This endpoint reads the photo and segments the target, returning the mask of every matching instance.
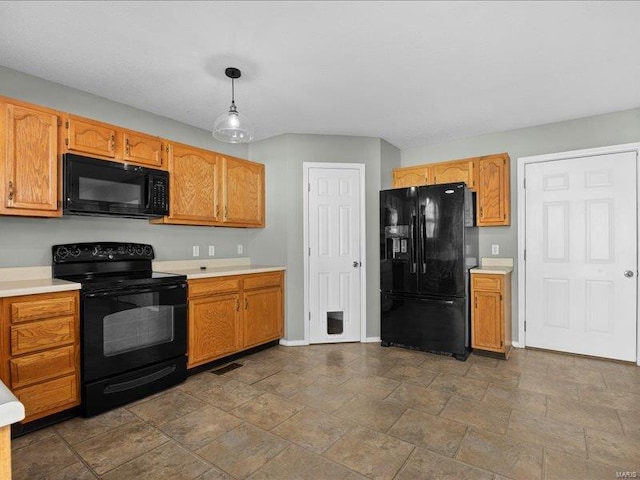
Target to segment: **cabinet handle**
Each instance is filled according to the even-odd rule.
[[[125,142],[125,150],[127,155],[129,155],[130,151],[129,143],[129,139],[127,138]]]
[[[238,312],[240,309],[240,303],[238,299],[236,299],[236,311]]]
[[[482,218],[483,214],[483,208],[481,205],[480,210],[480,215]]]
[[[111,136],[110,149],[111,151],[115,150],[115,136],[113,133]]]
[[[249,309],[248,308],[248,298],[245,298],[245,310]]]
[[[13,201],[14,197],[14,193],[13,182],[11,181],[9,181],[8,186],[9,187],[8,198],[9,201]]]

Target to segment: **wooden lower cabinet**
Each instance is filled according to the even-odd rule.
[[[29,422],[80,405],[79,380],[80,376],[79,319],[79,295],[77,291],[30,295],[4,298],[1,302],[1,345],[2,362],[0,372],[2,380],[25,406],[26,417],[23,422]]]
[[[471,273],[472,315],[472,334],[471,343],[473,349],[497,354],[506,358],[510,355],[511,349],[511,273],[499,274],[477,273]]]
[[[284,320],[284,273],[280,271],[256,274],[238,275],[205,279],[189,280],[188,321],[188,368],[192,368],[235,353],[281,338],[283,334]]]

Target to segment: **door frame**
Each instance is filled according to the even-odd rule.
[[[309,246],[309,172],[311,168],[330,169],[354,169],[359,171],[360,189],[360,259],[361,265],[359,269],[360,273],[360,342],[366,342],[366,242],[365,173],[365,165],[358,163],[335,163],[313,162],[303,162],[303,169],[303,259],[304,267],[304,337],[302,345],[310,345],[310,339],[310,270],[308,250]]]
[[[526,312],[526,263],[524,257],[526,245],[526,224],[525,183],[526,179],[525,168],[527,164],[546,162],[617,153],[632,152],[636,153],[636,194],[637,236],[640,235],[640,206],[638,200],[640,193],[640,142],[608,146],[523,157],[519,157],[517,163],[517,179],[518,227],[517,236],[518,240],[517,250],[518,316],[518,340],[512,344],[523,349],[526,345],[526,334],[525,330]],[[640,366],[640,314],[638,306],[640,299],[640,278],[637,282],[636,300],[636,364]],[[638,277],[639,267],[637,263],[635,269]],[[635,242],[638,250],[638,237]],[[636,255],[640,262],[637,250]]]

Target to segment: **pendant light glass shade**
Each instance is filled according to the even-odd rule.
[[[247,143],[253,140],[254,132],[253,126],[245,116],[238,113],[235,103],[234,92],[234,79],[241,76],[240,70],[236,68],[230,67],[225,70],[225,74],[232,80],[232,101],[228,112],[223,113],[215,120],[212,134],[214,138],[220,141],[228,143]]]

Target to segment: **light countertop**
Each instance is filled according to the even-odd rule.
[[[25,411],[24,406],[0,380],[0,427],[4,427],[20,421],[25,418]]]
[[[505,275],[513,271],[513,267],[497,266],[488,266],[486,267],[480,267],[474,268],[470,270],[471,273],[492,274],[500,274]]]
[[[507,258],[484,257],[481,260],[481,266],[474,268],[470,270],[471,273],[492,274],[500,274],[505,275],[513,271],[513,258]]]
[[[53,278],[41,278],[38,279],[4,280],[0,282],[0,298],[25,295],[46,293],[50,293],[66,291],[79,290],[82,286],[78,283],[65,281]]]
[[[166,273],[173,273],[182,275],[186,275],[188,280],[226,276],[273,272],[286,270],[285,266],[252,265],[238,265],[240,266],[216,267],[207,267],[203,270],[198,267],[183,269],[172,269]]]

